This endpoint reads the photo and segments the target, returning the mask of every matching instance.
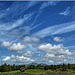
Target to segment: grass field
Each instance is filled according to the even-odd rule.
[[[7,72],[0,72],[0,74],[75,74],[75,70],[62,71],[58,71],[54,70],[56,71],[48,70],[42,70],[32,69],[28,69],[30,70],[26,70],[25,72],[20,72],[20,70],[18,70]]]

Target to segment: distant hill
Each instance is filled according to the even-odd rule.
[[[26,65],[39,65],[39,64],[43,65],[47,65],[48,64],[40,63],[36,63],[34,62]]]

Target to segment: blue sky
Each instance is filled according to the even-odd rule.
[[[74,43],[75,39],[75,2],[73,1],[10,1],[4,2],[6,1],[0,1],[0,63],[1,61],[0,65],[4,63],[11,64],[26,64],[34,62],[37,63],[55,64],[66,63],[75,63],[75,41]]]

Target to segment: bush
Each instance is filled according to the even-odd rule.
[[[21,72],[24,72],[25,70],[24,66],[23,68],[22,66],[20,69]]]

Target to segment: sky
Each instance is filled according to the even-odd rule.
[[[19,65],[22,64],[38,63],[49,64],[56,64],[69,63],[74,64],[75,62],[75,1],[0,1],[0,65],[4,64],[5,63],[12,65],[13,64]]]

